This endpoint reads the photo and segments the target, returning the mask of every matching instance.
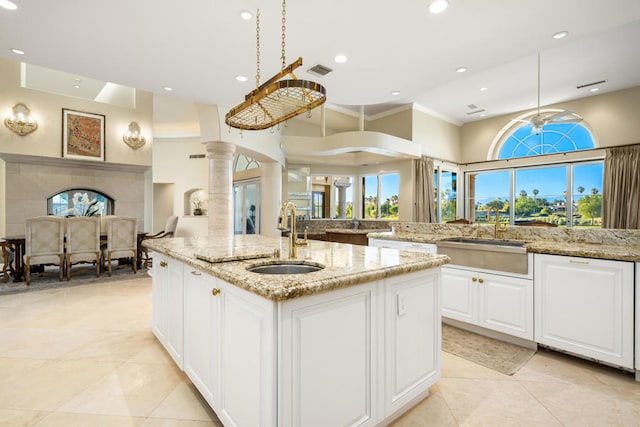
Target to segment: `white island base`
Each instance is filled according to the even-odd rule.
[[[179,366],[187,375],[226,426],[365,426],[386,425],[427,396],[429,388],[439,379],[441,370],[440,267],[390,277],[317,294],[280,301],[274,301],[245,290],[172,258],[156,253],[154,257],[153,297],[153,331]]]

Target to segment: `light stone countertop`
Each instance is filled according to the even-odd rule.
[[[381,232],[381,230],[379,229],[350,229],[340,228],[336,228],[334,229],[326,229],[323,231],[327,233],[348,234],[358,234],[356,235],[364,234],[368,234],[374,232]],[[386,230],[389,231],[390,233],[390,230]]]
[[[281,259],[288,260],[288,242],[286,238],[279,239],[256,235],[236,236],[231,240],[218,239],[212,242],[205,238],[169,238],[144,240],[143,245],[153,251],[165,254],[194,268],[212,275],[239,287],[274,301],[282,301],[307,295],[311,295],[403,274],[441,266],[451,261],[448,256],[409,252],[389,249],[310,240],[308,247],[298,247],[298,262],[302,261],[325,265],[324,269],[316,272],[301,274],[273,275],[253,273],[246,270],[249,266],[273,262],[277,258],[263,258],[268,254],[280,249]],[[233,259],[236,253],[239,260],[213,263],[199,259],[196,255],[203,257]],[[245,259],[252,254],[256,255],[257,259]]]
[[[621,238],[619,244],[610,243],[617,233],[614,229],[610,233],[613,237],[606,243],[575,241],[544,240],[544,236],[540,236],[541,240],[515,239],[501,239],[505,240],[518,240],[526,242],[524,246],[528,252],[546,254],[601,259],[640,262],[640,246],[635,239]],[[430,243],[435,244],[439,241],[460,237],[460,234],[440,233],[426,233],[399,231],[370,233],[366,235],[371,239],[381,239],[422,243]],[[493,238],[490,236],[484,236],[481,238]],[[465,236],[471,238],[475,236]],[[539,230],[543,232],[547,230]]]

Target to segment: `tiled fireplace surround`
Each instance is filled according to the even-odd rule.
[[[136,166],[102,163],[71,161],[67,159],[44,159],[30,158],[23,159],[17,158],[5,158],[5,203],[6,226],[5,235],[9,236],[25,234],[25,218],[46,215],[48,198],[62,191],[72,189],[93,189],[114,198],[114,215],[134,217],[138,219],[138,230],[144,230],[145,172],[151,168],[144,166]]]

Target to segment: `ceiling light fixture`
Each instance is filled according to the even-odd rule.
[[[392,90],[391,95],[396,96],[400,95],[400,91],[393,91]]]
[[[555,33],[553,36],[554,39],[561,39],[565,37],[569,34],[568,31],[562,31]]]
[[[442,12],[447,9],[449,4],[447,0],[435,0],[430,3],[429,7],[429,11],[433,14],[438,14]]]
[[[19,49],[13,48],[12,47],[11,51],[16,54],[19,55],[24,55],[25,52]]]
[[[252,19],[253,15],[252,13],[246,10],[242,10],[240,13],[241,18],[248,21]]]
[[[345,55],[340,54],[336,56],[335,55],[334,61],[337,63],[343,63],[347,62],[347,58],[348,59]]]
[[[286,0],[282,1],[282,29],[281,56],[282,66],[281,71],[260,86],[260,67],[259,9],[256,13],[257,53],[256,89],[245,96],[245,101],[231,109],[225,116],[225,123],[231,127],[243,130],[260,130],[269,128],[291,118],[303,113],[309,113],[314,108],[326,102],[326,91],[324,87],[317,83],[310,81],[297,79],[292,72],[302,65],[302,58],[299,58],[294,62],[287,66],[285,52],[286,8]],[[285,80],[280,80],[288,74],[293,79]]]
[[[467,71],[467,68],[465,67],[459,67],[455,70],[459,73],[463,73]]]
[[[592,92],[596,92],[599,91],[599,88],[595,87],[597,88],[593,88],[589,90]]]
[[[5,8],[3,9],[13,10],[17,9],[17,5],[14,3],[8,0],[0,0],[0,7]]]
[[[483,92],[487,90],[487,87],[482,87],[481,86],[480,91]]]
[[[166,86],[162,88],[164,89],[164,90],[169,92],[173,90],[171,87],[168,87]]]
[[[127,145],[135,150],[139,149],[146,143],[146,139],[142,133],[139,124],[133,121],[129,123],[127,131],[123,135],[123,140]]]
[[[246,76],[242,75],[238,75],[234,78],[239,82],[245,82],[249,79]]]

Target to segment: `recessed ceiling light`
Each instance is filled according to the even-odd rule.
[[[234,78],[239,82],[245,82],[249,79],[246,76],[242,75],[238,75]]]
[[[391,95],[396,96],[400,95],[400,91],[393,91],[392,90]]]
[[[347,58],[348,59],[345,55],[340,54],[336,56],[335,55],[334,61],[337,63],[343,63],[347,62]]]
[[[25,52],[19,49],[13,48],[12,47],[11,51],[16,54],[20,55],[24,55]]]
[[[174,90],[170,87],[166,87],[166,86],[162,88],[166,91],[170,91]]]
[[[10,10],[14,10],[17,9],[17,5],[14,3],[8,0],[0,0],[0,7]]]
[[[459,67],[455,70],[459,73],[463,73],[467,71],[467,68],[465,67]]]
[[[80,78],[75,78],[74,81],[79,83],[80,82],[83,80]]]
[[[599,91],[599,88],[595,87],[597,88],[593,88],[589,90],[592,92],[596,92]]]
[[[569,34],[568,31],[562,31],[555,33],[553,36],[554,39],[561,39],[565,37]]]
[[[78,89],[81,87],[79,86],[81,85],[77,84],[73,86],[75,87],[74,88]]]
[[[484,117],[487,115],[483,113],[479,115],[481,116],[479,117]]]
[[[531,102],[527,105],[531,106],[535,106],[536,104],[533,102]]]
[[[485,91],[488,89],[486,87],[482,87],[481,86],[480,91]]]
[[[448,1],[446,0],[435,0],[430,3],[429,7],[429,11],[433,14],[437,14],[442,12],[448,8]]]
[[[250,12],[246,10],[242,10],[240,13],[241,18],[245,20],[251,20],[253,16],[254,15]]]

